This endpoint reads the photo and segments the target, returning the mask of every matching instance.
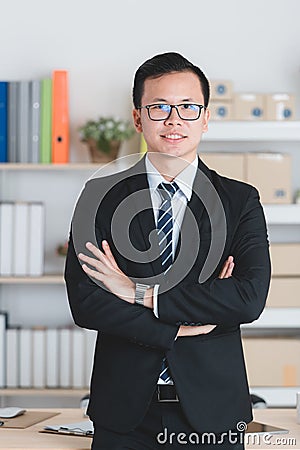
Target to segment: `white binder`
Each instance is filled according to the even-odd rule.
[[[18,388],[20,383],[19,376],[20,370],[19,366],[20,350],[19,345],[20,347],[19,336],[19,329],[15,328],[8,328],[6,332],[6,388]]]
[[[11,276],[13,273],[13,255],[14,233],[14,204],[5,202],[0,203],[0,276]]]
[[[14,240],[13,263],[13,274],[19,276],[24,276],[28,274],[28,258],[29,216],[29,212],[28,203],[24,202],[16,202],[14,205],[15,209],[14,218]]]
[[[44,252],[45,234],[44,211],[44,204],[37,202],[33,202],[28,205],[29,210],[28,215],[29,213],[29,224],[28,253],[28,274],[31,276],[39,276],[43,275],[44,271]]]
[[[45,329],[35,329],[35,327],[32,331],[33,355],[33,388],[45,388],[46,384],[46,371],[45,373],[46,365],[46,338]]]

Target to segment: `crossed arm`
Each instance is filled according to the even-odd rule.
[[[265,222],[257,191],[251,188],[247,199],[243,203],[243,208],[238,217],[239,221],[234,220],[230,242],[230,253],[220,273],[215,279],[209,280],[203,284],[182,282],[168,291],[158,294],[158,320],[153,313],[153,291],[148,289],[145,308],[134,304],[135,285],[119,268],[110,251],[108,244],[101,241],[102,249],[86,244],[93,256],[76,255],[71,236],[65,274],[69,299],[75,323],[82,327],[95,329],[124,338],[139,344],[161,348],[165,350],[172,348],[175,336],[184,336],[208,333],[217,325],[234,326],[257,319],[264,307],[270,279],[270,262]],[[102,288],[93,282],[93,278],[102,282],[107,289]],[[79,263],[78,257],[84,262],[83,266]]]
[[[127,275],[120,270],[111,251],[108,242],[104,240],[102,242],[102,251],[90,242],[86,244],[87,249],[93,254],[93,257],[81,253],[77,256],[85,263],[81,267],[87,275],[103,283],[107,289],[123,301],[133,304],[135,295],[135,285]],[[216,325],[207,324],[198,326],[188,326],[180,325],[177,336],[179,337],[188,336],[193,336],[201,334],[206,334],[214,329]],[[219,276],[220,280],[231,277],[234,266],[233,256],[229,256],[225,262]],[[144,300],[144,306],[153,310],[153,288],[149,288],[146,292]]]

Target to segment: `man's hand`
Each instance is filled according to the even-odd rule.
[[[233,256],[229,256],[227,260],[226,260],[220,273],[218,278],[221,279],[228,278],[232,276],[232,273],[235,265],[233,260]]]
[[[102,282],[106,288],[121,299],[134,304],[135,292],[135,285],[119,268],[111,251],[108,242],[103,239],[102,244],[103,252],[90,242],[86,243],[87,248],[96,258],[90,257],[82,253],[78,254],[79,258],[93,268],[93,270],[85,264],[82,265],[82,269],[91,277]]]
[[[209,325],[193,326],[180,326],[179,331],[178,329],[177,337],[192,336],[211,333],[210,332],[217,326],[215,325],[211,325],[207,324]]]
[[[178,337],[190,336],[194,336],[202,334],[207,334],[211,332],[216,326],[217,325],[206,324],[208,325],[194,326],[180,326],[177,336]],[[229,256],[227,260],[226,260],[220,273],[218,278],[223,279],[231,277],[234,267],[233,257]]]

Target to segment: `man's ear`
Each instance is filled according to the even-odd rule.
[[[141,110],[133,109],[133,113],[132,111],[133,116],[133,120],[135,128],[138,133],[141,133],[143,131],[142,127],[140,111]]]
[[[208,124],[210,116],[210,111],[211,110],[207,109],[204,112],[204,116],[203,129],[203,133],[207,132],[208,130]]]

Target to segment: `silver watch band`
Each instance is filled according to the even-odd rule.
[[[135,296],[135,303],[140,305],[144,306],[144,298],[146,290],[150,288],[150,286],[145,284],[136,283]]]

